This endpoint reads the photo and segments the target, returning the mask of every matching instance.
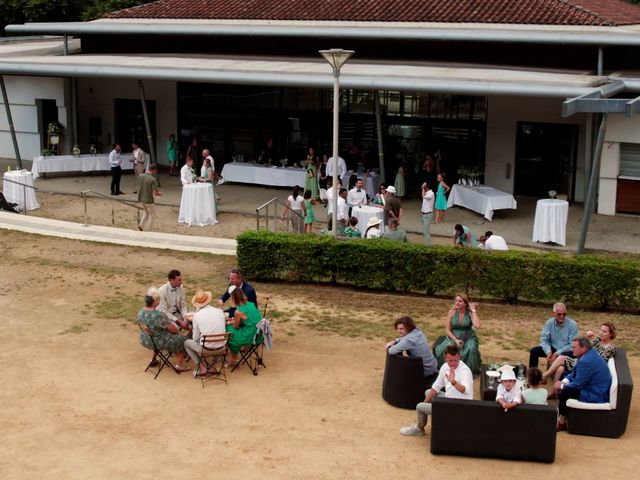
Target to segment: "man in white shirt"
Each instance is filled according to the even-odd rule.
[[[194,372],[194,376],[217,372],[208,372],[204,363],[200,363],[200,356],[203,350],[201,339],[203,335],[221,334],[225,333],[225,317],[223,311],[210,305],[212,298],[212,293],[207,291],[198,290],[192,300],[192,305],[199,309],[193,316],[192,324],[193,326],[193,338],[185,340],[184,345],[186,352],[197,367]],[[225,343],[207,343],[207,348],[214,349],[223,346]]]
[[[433,210],[435,197],[434,193],[426,181],[422,185],[422,197],[421,216],[424,244],[428,246],[431,246],[430,226],[433,220]]]
[[[193,158],[187,156],[185,165],[181,168],[180,172],[181,182],[183,186],[193,183],[193,179],[194,173],[192,169],[193,162]]]
[[[119,144],[115,143],[112,150],[109,155],[109,161],[111,172],[112,177],[111,186],[111,195],[119,195],[124,194],[120,189],[121,172],[122,160],[120,156],[121,148]]]
[[[338,177],[341,178],[346,174],[347,170],[346,162],[342,157],[338,156]],[[326,173],[328,177],[333,177],[333,156],[328,159],[326,166]]]
[[[455,345],[450,345],[445,348],[444,356],[445,362],[440,369],[437,379],[426,393],[425,401],[420,403],[416,406],[417,420],[417,424],[406,427],[400,429],[401,434],[409,436],[423,436],[425,427],[428,421],[428,415],[431,414],[432,407],[431,402],[436,395],[441,395],[440,391],[445,388],[445,398],[454,398],[468,400],[473,400],[473,376],[471,371],[467,365],[460,360],[459,348]]]
[[[332,230],[332,225],[333,203],[333,190],[332,179],[327,179],[327,185],[332,185],[327,188],[327,213],[328,217],[327,228],[328,230]],[[338,192],[341,187],[341,182],[338,178],[337,184]]]
[[[339,191],[339,195],[337,199],[337,234],[342,235],[347,225],[347,205],[346,201],[347,195],[347,190],[342,187]]]
[[[365,190],[363,187],[363,182],[361,178],[356,181],[355,187],[348,192],[347,199],[347,204],[349,208],[349,216],[351,216],[351,211],[353,207],[359,206],[367,204],[367,195]]]
[[[175,269],[168,272],[168,282],[159,288],[160,296],[160,303],[157,309],[165,313],[170,320],[179,328],[189,328],[188,323],[184,320],[185,304],[185,297],[182,285],[182,279],[181,272]]]
[[[203,164],[204,166],[204,160],[208,160],[207,159],[210,161],[211,168],[215,171],[215,165],[213,157],[210,155],[210,151],[208,149],[204,149],[202,152]]]
[[[135,176],[138,176],[144,173],[146,169],[145,166],[145,153],[143,149],[139,147],[139,144],[133,141],[132,146],[132,156],[130,161],[133,165]]]
[[[502,250],[504,251],[509,250],[505,240],[502,236],[492,234],[492,231],[487,231],[484,236],[484,248],[488,250]]]

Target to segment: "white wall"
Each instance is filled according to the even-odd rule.
[[[104,152],[108,152],[112,143],[123,141],[114,137],[115,125],[114,98],[139,100],[140,98],[137,79],[112,79],[90,78],[88,79],[78,79],[78,125],[80,144],[83,150],[88,149],[89,141],[89,117],[98,117],[102,118],[102,140]],[[159,164],[169,164],[163,142],[173,133],[178,139],[177,124],[177,115],[176,82],[168,81],[144,81],[145,98],[156,102],[156,137],[154,141]],[[122,144],[122,152],[131,152],[130,145]]]
[[[616,211],[617,179],[619,173],[620,153],[620,143],[640,143],[640,117],[637,115],[627,118],[622,114],[609,114],[608,117],[600,168],[599,189],[598,204],[597,209],[598,213],[608,215],[614,215]]]
[[[61,78],[9,76],[5,75],[4,79],[21,158],[29,160],[40,155],[41,150],[36,99],[55,99],[58,107],[58,120],[64,128],[62,148],[68,150],[70,141],[70,132],[68,128],[67,109],[65,102],[64,90],[65,80]],[[0,157],[15,159],[15,154],[2,97],[0,95]]]
[[[584,196],[585,166],[589,163],[590,150],[587,146],[590,136],[586,127],[588,116],[584,114],[577,114],[565,119],[561,118],[561,99],[549,99],[495,96],[488,99],[485,175],[485,183],[497,189],[512,193],[514,188],[516,148],[516,127],[518,121],[571,124],[579,125],[576,177],[576,186],[575,197],[576,201],[583,201]],[[505,175],[510,164],[510,179]]]

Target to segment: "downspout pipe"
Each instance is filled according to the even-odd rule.
[[[9,103],[4,80],[4,76],[0,75],[0,89],[2,93],[3,102],[5,106],[5,109],[9,127],[14,149],[18,170],[23,168],[16,135],[15,129],[12,118],[11,111]]]
[[[379,92],[376,90],[374,93],[375,110],[376,122],[377,139],[378,147],[379,167],[380,171],[380,181],[381,183],[386,181],[385,167],[384,158],[384,148],[382,128],[382,116],[379,96]]]
[[[148,113],[146,104],[146,100],[143,82],[139,79],[138,84],[141,104],[145,126],[146,133],[149,150],[150,159],[148,164],[156,163],[157,159],[156,154],[154,140],[152,134]],[[157,171],[158,186],[160,186],[159,169]]]

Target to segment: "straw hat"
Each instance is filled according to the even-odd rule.
[[[211,302],[212,298],[212,292],[206,291],[198,290],[192,298],[192,305],[197,308],[201,308],[205,306]]]
[[[375,217],[371,217],[368,221],[367,226],[367,228],[372,227],[378,225],[380,225],[381,222],[379,218]]]

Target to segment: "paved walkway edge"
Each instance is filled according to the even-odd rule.
[[[183,251],[209,253],[219,255],[236,255],[236,241],[232,239],[215,238],[154,232],[147,232],[95,225],[87,225],[70,222],[5,212],[0,212],[0,228],[35,234],[65,238],[106,243]]]

